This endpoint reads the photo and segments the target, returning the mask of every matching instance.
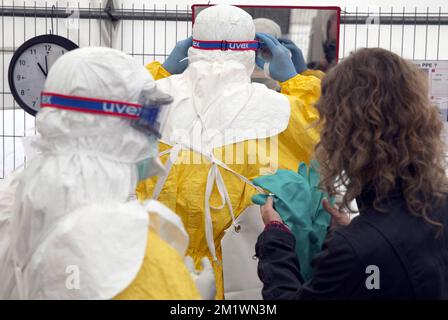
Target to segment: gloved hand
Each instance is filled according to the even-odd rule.
[[[263,33],[256,33],[256,37],[259,41],[261,40],[264,44],[270,51],[273,56],[269,62],[269,72],[271,77],[275,80],[282,82],[288,80],[297,75],[297,71],[296,70],[293,62],[290,56],[289,50],[284,46],[274,37],[270,35]],[[263,70],[266,62],[265,60],[258,56],[256,56],[256,64]]]
[[[192,45],[192,37],[187,38],[187,39],[177,42],[174,48],[166,60],[163,64],[163,66],[169,73],[174,74],[179,74],[183,72],[187,68],[188,64],[188,60],[186,59],[188,55],[188,50]]]
[[[197,271],[194,266],[194,262],[191,256],[187,256],[184,260],[185,265],[186,265],[190,272],[190,274],[195,282],[198,289],[204,301],[205,300],[214,300],[216,293],[215,277],[213,268],[207,256],[201,259],[202,271]]]
[[[294,42],[288,39],[284,38],[280,38],[277,40],[291,52],[291,58],[293,62],[297,73],[301,73],[307,70],[307,66],[301,50]]]

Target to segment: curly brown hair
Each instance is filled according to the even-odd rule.
[[[382,212],[380,204],[399,183],[408,209],[411,214],[422,217],[440,231],[444,226],[430,218],[430,212],[434,205],[445,201],[448,185],[445,171],[444,146],[441,137],[443,125],[436,107],[432,105],[428,97],[428,81],[417,67],[391,52],[383,49],[359,49],[331,70],[322,81],[322,95],[317,105],[320,115],[321,139],[316,148],[316,157],[320,164],[321,187],[331,195],[339,194],[340,186],[345,187],[346,191],[342,199],[342,208],[352,212],[349,203],[367,189],[375,192],[374,208]]]

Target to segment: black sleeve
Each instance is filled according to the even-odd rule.
[[[256,246],[256,254],[259,260],[258,269],[258,274],[263,284],[263,298],[268,300],[275,299],[342,299],[352,298],[357,289],[364,285],[365,273],[359,260],[352,248],[343,236],[333,232],[327,238],[323,246],[323,250],[313,260],[314,277],[305,284],[300,274],[300,269],[295,249],[295,239],[292,234],[278,229],[267,229],[259,236]]]

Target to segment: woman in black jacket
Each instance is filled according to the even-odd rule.
[[[382,49],[360,49],[328,73],[322,82],[322,96],[318,104],[322,127],[321,140],[316,149],[316,157],[320,164],[321,188],[331,195],[336,195],[341,186],[345,187],[340,212],[324,201],[324,206],[332,216],[333,221],[322,251],[313,260],[314,276],[305,284],[300,275],[300,264],[295,253],[295,239],[274,209],[270,199],[261,209],[266,226],[256,245],[256,253],[259,259],[258,273],[264,284],[263,295],[265,299],[448,299],[448,206],[447,202],[448,186],[444,165],[444,147],[441,138],[443,127],[436,108],[428,100],[427,80],[419,69],[393,53]],[[361,214],[351,221],[342,211],[350,211],[350,202],[355,199]]]

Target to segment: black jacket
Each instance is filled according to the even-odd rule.
[[[313,259],[314,277],[304,284],[299,272],[299,265],[295,251],[295,240],[292,234],[276,228],[267,229],[259,237],[256,247],[256,254],[259,259],[258,274],[264,284],[262,296],[266,299],[448,299],[448,206],[444,204],[432,212],[432,218],[442,223],[445,227],[441,236],[435,239],[436,229],[422,219],[411,215],[406,208],[402,194],[395,191],[382,206],[388,212],[379,212],[373,209],[371,194],[363,194],[357,201],[360,208],[360,215],[352,220],[350,225],[329,232],[321,253]],[[373,274],[379,274],[379,278],[372,278]],[[380,285],[378,290],[372,284]]]

